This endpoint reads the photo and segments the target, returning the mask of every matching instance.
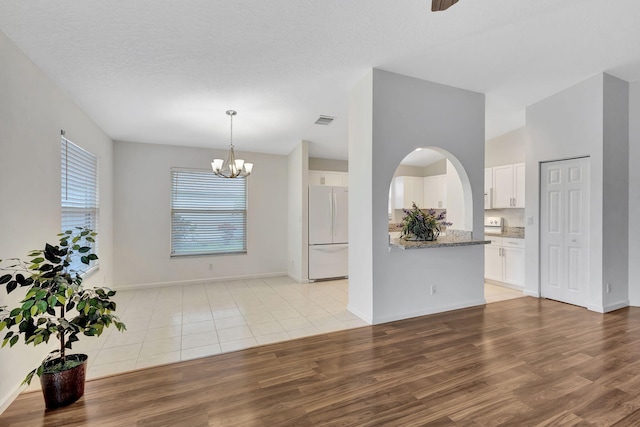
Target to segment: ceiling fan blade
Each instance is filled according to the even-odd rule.
[[[432,11],[434,12],[439,11],[443,11],[447,9],[454,4],[459,0],[432,0]]]

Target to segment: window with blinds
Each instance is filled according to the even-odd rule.
[[[246,241],[247,191],[245,178],[226,179],[216,176],[212,171],[202,170],[171,169],[172,184],[171,197],[171,256],[246,253]]]
[[[78,227],[86,227],[98,232],[98,214],[97,157],[62,136],[61,141],[61,231],[72,230]],[[72,260],[71,270],[83,271],[96,268],[99,261],[93,261],[89,267],[79,261],[81,254],[77,254],[77,259]],[[98,253],[98,237],[96,237],[94,252]]]

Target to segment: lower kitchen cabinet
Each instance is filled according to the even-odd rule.
[[[524,265],[525,261],[524,246],[524,239],[519,239],[500,237],[486,237],[491,240],[491,244],[485,246],[485,278],[487,279],[521,287],[524,286]]]

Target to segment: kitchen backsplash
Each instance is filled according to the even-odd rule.
[[[525,227],[524,220],[525,210],[520,208],[510,208],[508,209],[493,209],[484,211],[484,217],[504,217],[504,227]]]

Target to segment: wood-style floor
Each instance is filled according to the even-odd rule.
[[[629,308],[603,315],[562,303],[526,297],[458,311],[310,337],[149,369],[87,382],[85,396],[70,407],[46,412],[40,393],[22,394],[0,418],[0,426],[321,426],[640,426],[640,308]]]

